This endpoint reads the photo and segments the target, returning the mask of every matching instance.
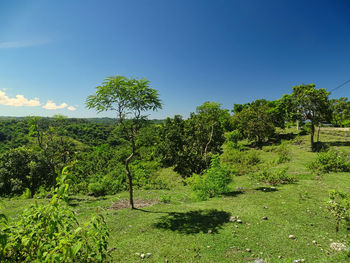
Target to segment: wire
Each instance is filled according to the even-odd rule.
[[[348,83],[350,82],[350,79],[346,81],[340,85],[331,90],[330,92],[334,92],[333,91],[342,87]]]

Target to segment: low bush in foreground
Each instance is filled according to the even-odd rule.
[[[93,216],[90,222],[83,225],[79,224],[73,211],[67,204],[68,197],[67,193],[68,185],[63,183],[64,177],[62,174],[60,186],[56,189],[51,201],[47,204],[42,205],[36,204],[31,206],[25,210],[16,223],[12,224],[8,224],[6,217],[0,213],[0,262],[105,262],[108,260],[107,247],[107,241],[109,234],[104,218],[100,215]]]
[[[341,172],[349,172],[350,170],[350,163],[346,154],[342,152],[332,149],[331,149],[326,152],[321,152],[317,154],[316,160],[315,160],[308,165],[308,168],[317,173]]]
[[[296,182],[296,178],[294,176],[287,173],[287,168],[278,168],[280,169],[274,168],[263,168],[263,169],[253,175],[253,178],[260,182],[271,185],[286,184],[292,183]]]
[[[329,192],[329,196],[330,200],[326,202],[327,208],[330,213],[335,217],[336,223],[336,232],[340,231],[339,230],[340,223],[344,220],[347,225],[348,229],[350,229],[350,196],[343,192],[335,190],[333,190]]]
[[[228,170],[221,166],[219,158],[216,157],[211,160],[211,164],[209,169],[205,173],[201,175],[195,174],[187,179],[186,178],[186,182],[190,185],[194,195],[195,199],[204,200],[229,191],[228,186],[232,179]]]

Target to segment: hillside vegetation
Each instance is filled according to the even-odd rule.
[[[148,120],[146,113],[163,107],[157,91],[149,87],[149,80],[113,76],[106,79],[86,101],[88,107],[100,112],[113,111],[118,118],[101,120],[69,119],[60,115],[50,118],[0,119],[0,260],[6,262],[247,262],[260,259],[266,262],[348,262],[350,258],[350,139],[349,132],[343,128],[330,127],[322,128],[322,122],[332,122],[334,126],[346,126],[349,122],[350,104],[346,99],[328,100],[329,92],[312,84],[293,87],[293,92],[273,102],[263,99],[244,104],[235,104],[232,113],[216,102],[204,102],[186,120],[177,114],[162,121]]]

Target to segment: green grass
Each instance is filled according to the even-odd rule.
[[[173,190],[135,190],[135,198],[158,199],[165,195],[171,195],[170,204],[159,203],[151,207],[146,207],[141,210],[110,210],[111,203],[128,198],[128,193],[124,192],[117,195],[97,198],[82,196],[73,197],[71,202],[81,221],[87,221],[93,211],[104,214],[111,233],[109,247],[115,248],[112,253],[114,262],[165,262],[165,258],[170,262],[248,262],[256,258],[261,258],[268,262],[292,262],[296,259],[305,259],[305,262],[350,262],[344,253],[332,251],[329,246],[331,242],[343,242],[350,248],[350,241],[344,226],[336,233],[334,220],[326,211],[325,202],[328,198],[328,190],[337,189],[350,193],[350,175],[346,173],[331,173],[320,177],[312,174],[306,167],[307,163],[313,160],[317,155],[309,150],[309,136],[303,136],[303,145],[289,145],[291,161],[278,165],[278,167],[288,167],[288,172],[294,174],[299,181],[293,184],[278,186],[274,189],[266,185],[252,181],[249,175],[235,177],[231,187],[232,193],[200,202],[191,201],[190,190],[186,187],[180,186]],[[14,221],[22,209],[35,200],[25,200],[5,199],[5,213]],[[321,133],[320,140],[328,142],[350,142],[350,138],[339,135]],[[264,162],[276,159],[276,153],[261,151],[261,156]],[[242,224],[229,222],[230,216],[237,216],[242,220]],[[134,253],[152,253],[151,257],[144,260]],[[335,146],[349,153],[349,147],[345,144]],[[235,191],[235,187],[243,187],[243,191]],[[296,240],[289,239],[288,235],[294,235]],[[317,245],[313,244],[313,240],[317,240]],[[268,220],[262,218],[267,216]],[[245,251],[249,248],[250,252]]]

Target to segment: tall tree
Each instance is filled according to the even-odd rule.
[[[135,142],[139,132],[148,116],[143,113],[151,110],[154,111],[161,108],[162,104],[159,98],[158,91],[149,87],[150,82],[146,79],[127,78],[123,76],[116,75],[106,78],[102,84],[96,88],[96,94],[88,96],[86,100],[86,105],[88,109],[95,108],[98,112],[109,111],[114,111],[117,113],[118,125],[122,128],[123,133],[130,144],[130,155],[125,160],[125,170],[129,184],[129,197],[131,208],[134,209],[133,188],[132,175],[129,168],[129,165],[135,155],[136,147]]]
[[[347,100],[349,99],[345,97],[341,97],[338,99],[334,99],[330,100],[332,111],[332,122],[336,125],[340,127],[343,125],[343,121],[348,120],[350,117],[350,101]]]
[[[316,89],[314,84],[301,84],[303,85],[293,87],[292,95],[295,102],[295,108],[294,110],[297,118],[303,121],[310,121],[311,125],[311,148],[314,152],[315,148],[314,139],[315,125],[322,121],[326,121],[330,120],[331,113],[330,108],[330,104],[328,98],[330,93],[323,89]]]

